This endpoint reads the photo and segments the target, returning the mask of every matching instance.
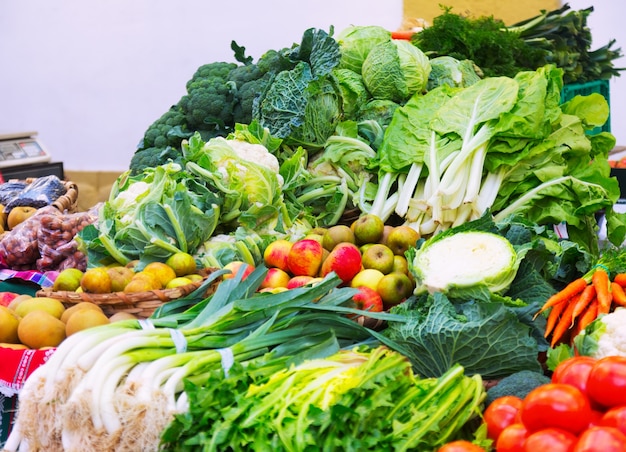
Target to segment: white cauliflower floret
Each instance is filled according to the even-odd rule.
[[[611,313],[604,315],[598,320],[604,324],[604,332],[599,336],[597,349],[593,355],[596,358],[601,358],[607,356],[626,356],[626,309],[622,308],[618,308]]]
[[[265,166],[277,173],[279,172],[279,164],[278,159],[274,155],[270,153],[266,147],[260,144],[255,144],[237,140],[227,140],[231,148],[236,151],[237,155],[242,159]]]

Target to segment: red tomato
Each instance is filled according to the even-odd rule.
[[[533,432],[551,427],[558,428],[577,434],[587,428],[591,419],[591,407],[588,398],[577,388],[573,386],[559,383],[548,383],[535,388],[525,397],[521,409],[521,418],[523,423],[529,431]]]
[[[572,446],[576,444],[578,438],[573,433],[557,428],[546,428],[534,432],[529,435],[524,443],[524,452],[537,452],[541,451],[552,452],[569,452]]]
[[[496,446],[496,452],[523,452],[524,450],[523,446],[528,434],[526,427],[520,423],[515,423],[505,428],[499,436],[495,444]]]
[[[488,406],[484,412],[484,420],[487,426],[488,433],[488,437],[495,441],[501,433],[503,429],[514,423],[517,415],[522,405],[522,399],[515,396],[504,396],[496,399],[490,404]]]
[[[605,412],[597,425],[613,427],[619,429],[622,433],[626,434],[626,406],[621,406],[612,408]]]
[[[571,452],[623,452],[626,448],[626,436],[616,428],[603,426],[593,426],[583,432]]]
[[[552,383],[558,383],[569,384],[576,387],[586,394],[587,392],[587,383],[592,367],[597,361],[596,359],[584,356],[570,358],[558,365],[552,376]]]
[[[469,441],[462,440],[458,440],[446,444],[439,448],[436,452],[486,452],[483,448]]]
[[[592,408],[591,413],[591,417],[590,421],[589,426],[602,425],[602,420],[605,414],[605,412],[604,411],[600,411]]]
[[[626,357],[618,356],[609,356],[597,360],[590,372],[587,387],[587,393],[590,399],[606,407],[612,407],[626,405]]]
[[[587,356],[575,356],[565,360],[558,364],[554,370],[551,378],[553,383],[559,383],[561,379],[563,374],[567,371],[569,367],[575,364],[580,365],[583,363],[595,363],[597,360],[594,358]]]

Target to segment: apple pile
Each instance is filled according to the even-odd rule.
[[[377,216],[365,213],[350,225],[336,225],[326,228],[314,228],[304,237],[294,242],[284,239],[279,239],[269,244],[264,252],[264,263],[268,268],[267,274],[259,289],[265,291],[281,291],[316,282],[331,272],[335,272],[347,287],[357,288],[360,292],[353,298],[358,308],[377,312],[385,310],[402,302],[414,292],[415,284],[409,269],[405,254],[409,247],[415,246],[420,237],[417,231],[407,225],[395,226],[387,225]],[[226,266],[235,273],[241,262],[234,262]]]

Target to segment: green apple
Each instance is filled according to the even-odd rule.
[[[388,247],[392,250],[395,255],[403,255],[411,247],[415,246],[420,237],[419,232],[407,225],[401,225],[393,228],[388,235],[386,243]]]
[[[360,245],[368,243],[378,243],[383,235],[385,225],[382,219],[376,215],[372,214],[363,214],[353,223],[352,227],[356,241],[356,243]]]
[[[409,269],[408,262],[405,256],[401,255],[394,255],[394,260],[393,267],[392,271],[402,273],[404,273],[410,276],[409,273]]]
[[[107,271],[109,274],[111,282],[111,292],[122,292],[126,286],[128,284],[135,274],[133,270],[127,267],[118,265],[118,266],[108,268]]]
[[[325,249],[332,251],[337,244],[345,242],[355,244],[355,237],[354,233],[350,227],[346,225],[341,225],[340,224],[329,227],[323,235],[322,244]]]
[[[377,292],[381,295],[385,309],[386,310],[402,302],[412,294],[414,290],[414,286],[409,277],[405,273],[392,272],[383,276],[379,282],[377,288]]]
[[[380,271],[376,269],[364,269],[357,273],[351,281],[350,285],[353,289],[361,286],[365,286],[377,291],[378,282],[383,278],[384,274]]]
[[[362,256],[362,264],[365,269],[376,269],[384,274],[388,274],[392,271],[394,263],[394,253],[388,246],[381,244],[372,244],[365,252]]]

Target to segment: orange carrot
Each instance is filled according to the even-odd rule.
[[[613,304],[621,306],[626,306],[626,292],[622,286],[618,283],[614,281],[611,284],[611,289],[613,300]]]
[[[574,296],[581,293],[585,288],[588,284],[586,280],[582,277],[572,281],[564,288],[560,291],[548,298],[546,302],[542,307],[535,315],[536,317],[543,312],[552,307],[564,301],[568,301]]]
[[[556,305],[551,308],[546,321],[546,325],[544,335],[547,338],[553,330],[555,326],[561,315],[568,305],[568,303],[576,303],[580,297],[580,294],[576,294],[569,302],[566,300]]]
[[[613,281],[623,287],[626,286],[626,273],[619,273],[614,277]]]
[[[394,30],[396,31],[391,31],[391,37],[392,39],[405,40],[409,40],[409,42],[415,33],[415,31],[409,30]]]
[[[552,333],[551,347],[553,348],[561,339],[567,331],[571,326],[572,313],[574,309],[576,303],[568,303],[562,315],[556,325]]]
[[[612,296],[610,290],[610,283],[607,271],[602,268],[597,268],[592,275],[592,285],[595,286],[598,303],[598,314],[609,312],[612,301]]]
[[[588,305],[587,309],[583,312],[578,321],[578,325],[580,330],[584,329],[590,323],[597,318],[598,312],[598,301],[599,300],[595,299]]]
[[[595,286],[592,284],[586,287],[583,291],[578,299],[578,301],[574,303],[574,307],[572,310],[571,325],[575,325],[574,324],[578,316],[582,314],[588,306],[597,295],[597,291]]]

